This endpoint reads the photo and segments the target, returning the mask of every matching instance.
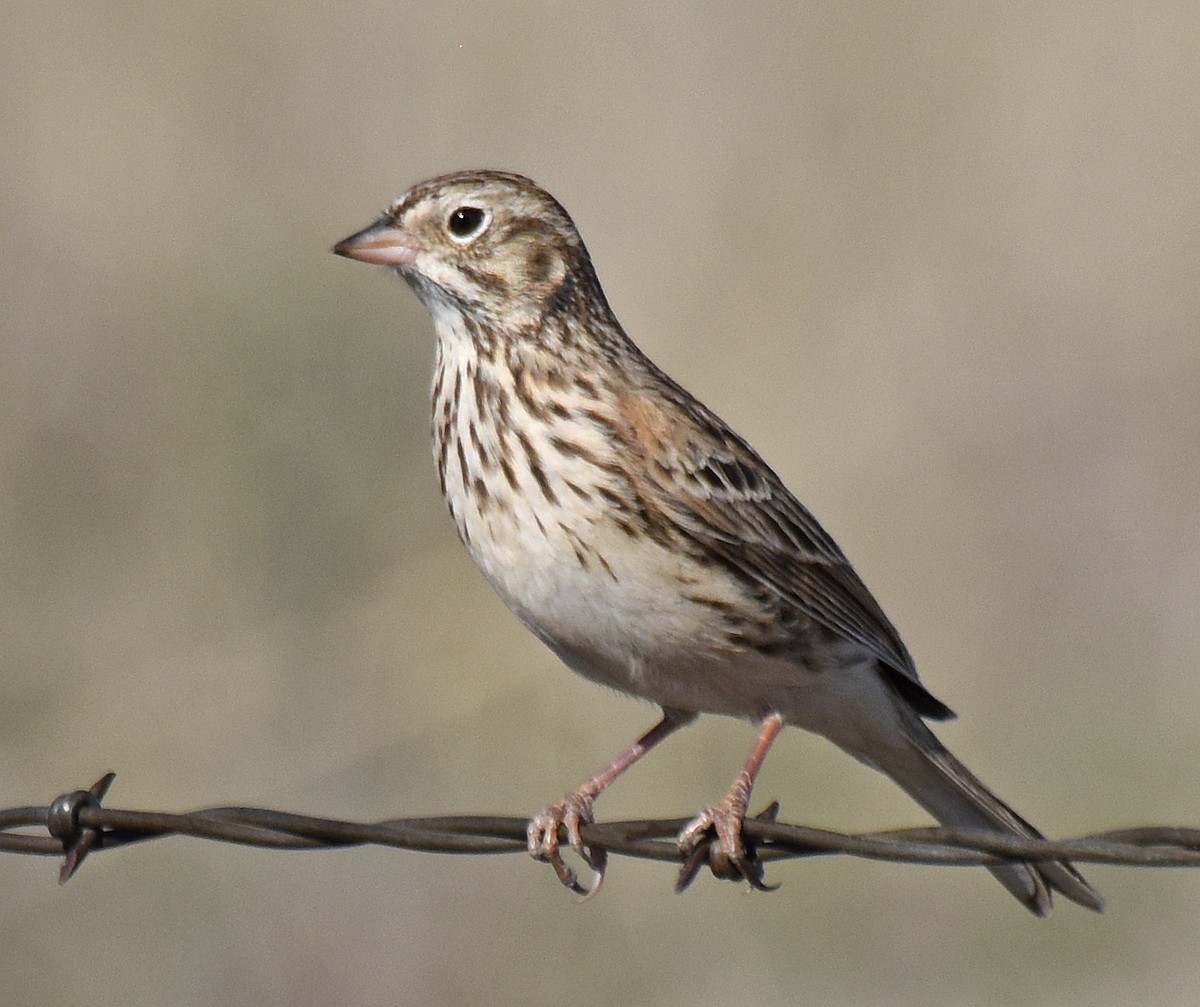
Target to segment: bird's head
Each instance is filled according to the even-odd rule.
[[[534,326],[558,306],[573,300],[580,282],[598,289],[586,249],[571,218],[552,196],[525,177],[511,173],[478,170],[444,175],[419,183],[403,195],[374,223],[338,243],[332,251],[360,261],[392,267],[410,284],[437,321],[447,312],[509,328]]]

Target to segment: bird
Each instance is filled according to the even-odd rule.
[[[754,744],[731,788],[678,834],[684,887],[705,850],[712,873],[764,888],[761,865],[741,835],[751,791],[764,758],[785,725],[814,732],[890,778],[943,825],[1034,839],[1041,835],[949,752],[927,725],[955,715],[924,686],[901,637],[833,539],[746,440],[663,371],[625,333],[609,304],[577,226],[559,201],[526,176],[500,170],[464,170],[414,184],[372,223],[333,246],[335,254],[390,269],[404,279],[431,316],[436,339],[432,386],[432,445],[439,484],[458,535],[485,578],[516,617],[574,671],[592,681],[657,704],[661,719],[606,766],[529,820],[528,852],[553,866],[560,882],[582,895],[594,894],[604,877],[608,857],[582,839],[600,792],[662,740],[704,713],[742,718],[758,725]],[[1099,912],[1104,901],[1069,861],[995,862],[987,868],[1034,915],[1048,915],[1054,892]],[[563,860],[563,837],[593,871],[588,885]]]

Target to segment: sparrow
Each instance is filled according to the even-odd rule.
[[[389,268],[405,280],[431,315],[436,338],[432,388],[432,442],[439,484],[459,536],[482,573],[517,618],[573,670],[599,684],[651,701],[663,711],[658,722],[606,766],[531,819],[528,848],[576,892],[592,894],[605,876],[606,851],[588,847],[581,833],[602,790],[654,746],[703,712],[738,717],[758,725],[755,742],[731,788],[681,832],[682,884],[696,871],[696,852],[705,848],[713,871],[763,887],[761,865],[747,850],[741,831],[755,777],[781,729],[790,724],[825,737],[850,755],[885,774],[944,825],[1024,837],[1041,835],[945,748],[927,724],[954,716],[923,684],[901,637],[833,539],[744,438],[655,365],[627,335],[611,310],[576,225],[558,201],[528,178],[504,171],[470,170],[435,177],[412,186],[371,224],[335,245],[336,254]],[[1001,884],[1036,915],[1050,913],[1053,891],[1098,912],[1103,900],[1070,863],[1053,860],[988,865]],[[561,856],[563,837],[595,871],[585,886]]]

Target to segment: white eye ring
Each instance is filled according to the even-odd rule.
[[[491,219],[490,212],[480,207],[464,204],[454,209],[447,218],[445,226],[452,240],[462,244],[468,243],[480,235],[490,223]]]

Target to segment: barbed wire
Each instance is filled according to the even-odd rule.
[[[105,808],[101,803],[116,774],[108,773],[88,789],[63,794],[47,805],[0,809],[0,852],[64,857],[59,881],[66,882],[91,852],[169,836],[187,836],[269,849],[309,850],[370,844],[426,852],[481,855],[526,852],[528,818],[475,815],[423,817],[357,822],[245,807],[214,807],[179,814]],[[742,835],[756,857],[762,862],[835,854],[906,863],[955,866],[993,865],[1007,860],[1059,860],[1143,867],[1200,867],[1200,828],[1153,826],[1114,830],[1067,840],[1035,839],[962,829],[923,828],[847,834],[775,821],[778,805],[773,803],[759,815],[745,820]],[[682,858],[675,838],[689,818],[594,822],[581,829],[587,845],[613,854],[679,864]]]

